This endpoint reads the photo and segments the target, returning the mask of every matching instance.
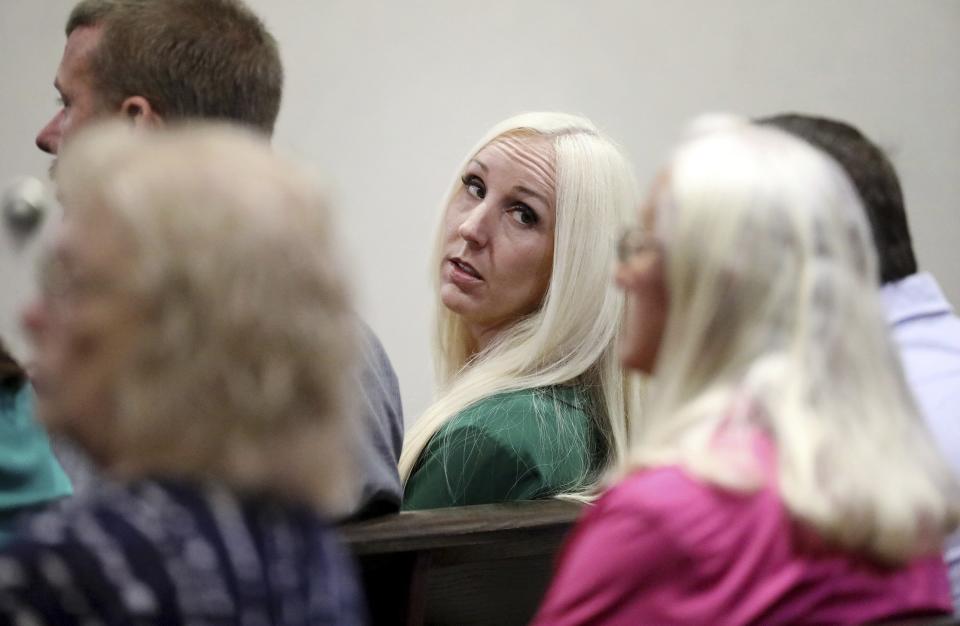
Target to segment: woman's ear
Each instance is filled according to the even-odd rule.
[[[123,118],[129,121],[136,127],[157,127],[163,125],[163,118],[145,97],[141,96],[129,96],[121,104],[120,109],[120,113]]]

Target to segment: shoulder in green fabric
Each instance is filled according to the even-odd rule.
[[[32,391],[28,384],[16,389],[0,389],[0,544],[5,539],[15,516],[21,512],[72,493],[70,482],[52,452],[47,436],[34,417]]]
[[[445,425],[430,441],[406,486],[403,505],[405,509],[422,509],[542,498],[575,490],[592,480],[598,468],[600,440],[591,418],[586,394],[580,388],[557,386],[504,393],[483,399],[462,412]]]

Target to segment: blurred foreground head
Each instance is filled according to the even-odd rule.
[[[646,313],[633,321],[635,344],[622,345],[625,365],[673,379],[677,385],[692,388],[715,376],[739,378],[756,359],[769,356],[785,367],[806,369],[824,383],[835,379],[832,371],[851,365],[863,367],[879,362],[875,352],[884,354],[884,367],[892,367],[893,352],[889,351],[875,286],[876,257],[862,206],[850,181],[834,163],[802,141],[775,130],[755,126],[732,116],[705,116],[696,120],[659,175],[639,216],[640,228],[623,244],[622,265],[628,299],[635,300],[634,312]],[[641,352],[644,359],[631,358]]]
[[[107,125],[81,133],[63,154],[59,182],[66,218],[41,273],[41,297],[25,312],[25,323],[35,345],[38,412],[50,427],[74,437],[109,471],[123,479],[159,475],[218,480],[238,489],[269,491],[322,506],[328,504],[333,484],[342,482],[339,425],[345,411],[344,380],[352,354],[352,317],[323,194],[294,167],[273,155],[262,137],[224,126],[194,125],[161,132],[132,132],[123,126]]]

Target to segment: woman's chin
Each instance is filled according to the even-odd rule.
[[[644,374],[651,374],[653,370],[653,366],[655,362],[655,351],[646,350],[641,346],[631,345],[622,343],[619,349],[620,365],[626,369],[637,371]]]
[[[440,300],[444,307],[453,313],[460,315],[468,315],[472,307],[471,299],[453,284],[447,283],[442,285],[439,292],[440,296]]]

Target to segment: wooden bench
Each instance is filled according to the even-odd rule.
[[[344,525],[342,530],[345,540],[359,560],[373,623],[379,625],[453,624],[467,626],[473,624],[524,625],[532,618],[550,579],[557,550],[582,509],[582,504],[555,500],[538,501],[474,506],[402,513]]]

